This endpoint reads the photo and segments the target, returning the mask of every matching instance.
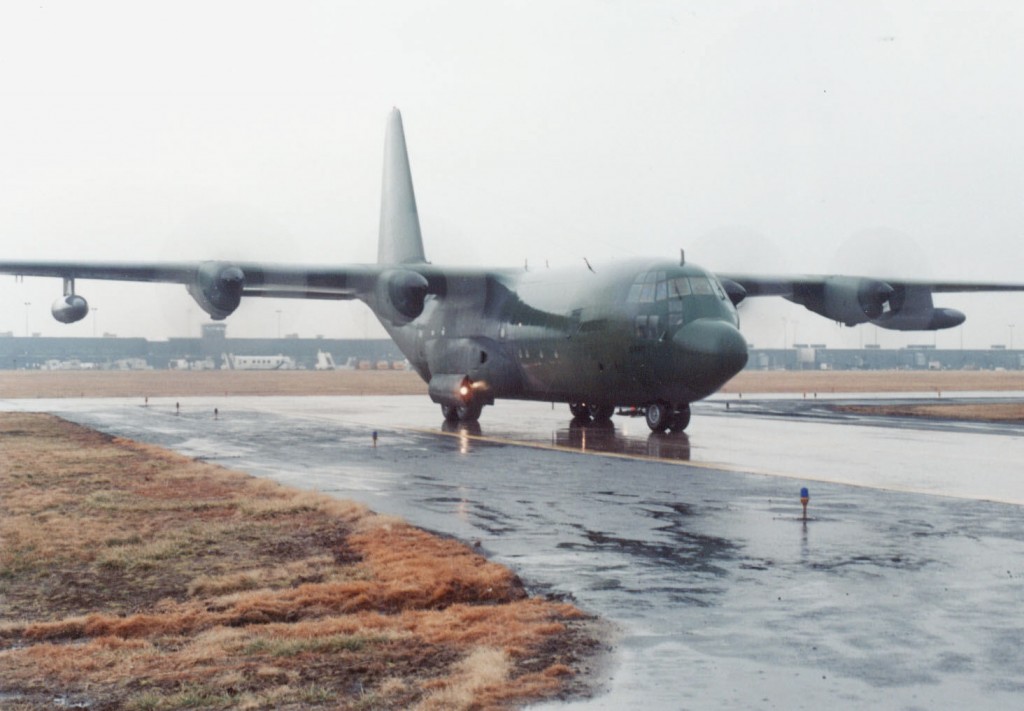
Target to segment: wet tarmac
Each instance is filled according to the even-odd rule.
[[[1024,702],[1024,509],[1024,429],[1018,426],[930,425],[836,414],[821,400],[722,398],[696,405],[688,436],[651,436],[640,418],[615,418],[612,428],[572,423],[564,406],[504,402],[485,411],[479,428],[443,428],[437,407],[420,397],[350,398],[182,398],[179,416],[173,400],[128,400],[0,401],[0,409],[52,411],[104,431],[165,446],[250,473],[364,502],[379,512],[399,515],[420,526],[480,543],[489,556],[514,568],[537,593],[570,596],[583,608],[613,622],[619,628],[611,663],[601,675],[602,692],[569,708],[624,708],[642,701],[648,709],[763,708],[1013,708]],[[800,522],[799,487],[810,487],[810,521]]]

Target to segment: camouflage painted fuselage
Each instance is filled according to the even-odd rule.
[[[423,379],[429,383],[437,377],[463,376],[480,385],[480,396],[489,403],[495,398],[597,403],[620,406],[641,406],[658,399],[673,404],[691,403],[713,393],[746,364],[746,343],[738,331],[738,315],[718,281],[699,266],[637,261],[597,269],[519,271],[437,270],[428,265],[407,265],[409,269],[425,276],[430,286],[421,316],[401,326],[381,316],[382,309],[374,308],[386,329]]]

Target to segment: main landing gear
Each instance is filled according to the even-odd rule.
[[[620,414],[628,414],[633,416],[644,415],[648,426],[653,432],[662,432],[669,431],[676,433],[684,431],[690,422],[691,414],[689,402],[675,407],[664,401],[656,401],[643,408],[636,407],[621,411]],[[607,422],[615,412],[614,406],[574,402],[568,405],[575,420],[584,421]]]
[[[673,409],[667,402],[657,401],[648,405],[645,410],[645,418],[648,426],[652,432],[665,432],[666,430],[676,433],[684,431],[690,422],[691,414],[690,405],[685,403]]]
[[[615,409],[613,405],[607,405],[580,403],[569,403],[570,411],[574,417],[579,420],[588,420],[592,419],[598,422],[608,421],[614,413]]]

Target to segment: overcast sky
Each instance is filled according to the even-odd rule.
[[[1024,282],[1024,3],[1013,2],[556,2],[65,2],[8,0],[0,11],[0,259],[186,260],[220,258],[317,263],[371,262],[375,260],[384,125],[392,105],[403,112],[427,256],[435,263],[485,266],[594,264],[631,256],[676,257],[683,246],[689,259],[713,270],[874,274]],[[49,317],[49,304],[61,293],[58,280],[0,278],[0,332],[87,336],[105,332],[153,338],[196,334],[205,316],[180,286],[79,283],[79,290],[98,311],[77,325],[63,326]],[[936,303],[966,311],[965,327],[937,334],[894,334],[869,327],[845,330],[798,307],[758,302],[741,309],[747,339],[766,348],[801,340],[853,347],[866,343],[983,347],[1008,341],[1012,323],[1021,323],[1016,345],[1024,345],[1024,295],[936,296]],[[227,321],[229,336],[275,336],[278,332],[337,337],[384,335],[365,306],[250,299]]]

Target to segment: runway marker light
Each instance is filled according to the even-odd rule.
[[[373,447],[376,448],[377,446],[378,437],[378,433],[376,430],[372,431],[372,439]]]
[[[803,520],[807,522],[807,508],[809,501],[809,491],[807,487],[802,487],[800,491],[800,500],[802,505],[803,513]]]

